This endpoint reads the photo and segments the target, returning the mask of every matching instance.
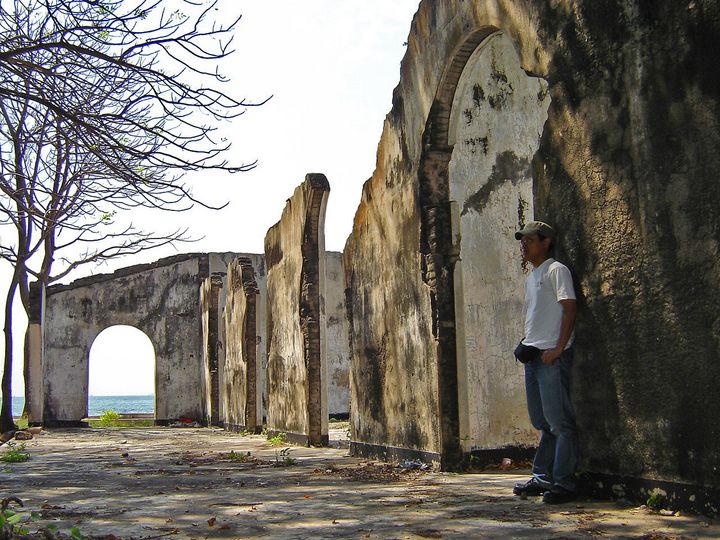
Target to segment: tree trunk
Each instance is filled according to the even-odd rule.
[[[2,380],[2,407],[0,411],[0,433],[17,429],[12,414],[12,373],[13,351],[12,320],[12,310],[15,293],[17,289],[18,281],[17,271],[15,271],[9,288],[7,294],[5,308],[5,321],[4,328],[5,346],[4,369]]]

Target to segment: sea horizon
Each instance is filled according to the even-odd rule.
[[[98,396],[90,395],[88,401],[88,416],[99,416],[109,410],[119,413],[133,413],[150,414],[154,413],[155,407],[155,394],[149,394],[145,395],[130,395]],[[22,415],[25,402],[25,396],[12,396],[12,413],[14,417],[18,417]]]

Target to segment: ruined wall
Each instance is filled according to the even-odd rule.
[[[309,174],[287,202],[279,222],[268,231],[265,240],[265,254],[267,269],[268,396],[267,424],[269,429],[285,432],[297,440],[311,444],[327,444],[328,422],[325,347],[325,319],[323,295],[325,286],[324,222],[329,185],[323,174]]]
[[[615,3],[602,9],[586,1],[576,10],[562,9],[541,14],[543,36],[556,38],[563,45],[552,51],[553,102],[537,162],[536,209],[565,231],[560,245],[562,256],[572,263],[582,295],[578,325],[577,396],[585,464],[590,469],[633,476],[720,486],[720,422],[720,397],[716,383],[720,375],[720,310],[720,268],[717,263],[720,237],[720,103],[720,77],[717,70],[717,41],[720,36],[720,5],[710,1],[661,2]]]
[[[47,425],[78,422],[87,415],[88,379],[88,362],[91,345],[100,332],[112,325],[127,325],[137,327],[151,339],[156,359],[156,420],[160,423],[186,417],[201,421],[205,419],[205,403],[203,375],[199,289],[202,279],[207,276],[207,255],[189,254],[164,259],[155,263],[122,269],[112,274],[95,276],[78,280],[69,285],[54,286],[47,289],[43,323],[43,422]]]
[[[366,185],[345,253],[352,321],[354,389],[372,389],[353,398],[353,436],[357,441],[458,454],[453,441],[460,433],[463,413],[452,403],[463,391],[458,389],[455,312],[455,263],[464,257],[462,241],[452,238],[451,183],[454,153],[463,147],[448,134],[456,88],[471,54],[498,30],[512,43],[524,72],[546,80],[550,101],[537,152],[531,139],[518,157],[531,160],[534,202],[521,212],[558,225],[558,257],[568,263],[577,275],[580,295],[575,391],[585,469],[644,478],[718,485],[720,395],[711,388],[720,368],[716,359],[720,345],[718,245],[720,182],[718,113],[719,75],[715,69],[720,7],[711,1],[595,2],[591,0],[544,2],[526,0],[422,1],[411,30],[401,75],[379,147],[376,171]],[[533,113],[530,127],[542,118]]]
[[[345,307],[344,277],[342,263],[342,253],[336,252],[326,252],[325,305],[326,319],[327,363],[328,408],[330,417],[343,418],[349,414],[350,398],[349,375],[350,371],[349,328]]]
[[[219,354],[220,350],[219,313],[219,300],[223,285],[223,281],[219,276],[213,275],[203,281],[200,290],[200,306],[202,317],[202,330],[203,360],[205,391],[205,399],[206,421],[208,425],[218,425],[220,421],[220,389]]]
[[[256,432],[263,423],[262,382],[263,367],[262,356],[258,354],[260,350],[260,330],[264,325],[258,314],[258,303],[260,294],[255,277],[256,273],[250,258],[239,258],[232,262],[228,268],[224,317],[225,331],[225,350],[223,401],[226,414],[225,428],[238,431],[245,430]]]
[[[256,277],[260,294],[257,307],[260,319],[264,321],[266,292],[265,283],[264,255],[258,254],[253,254],[233,252],[215,252],[208,255],[210,277],[219,278],[222,283],[219,291],[217,307],[218,325],[217,337],[218,393],[218,425],[224,425],[226,414],[225,408],[226,400],[225,394],[227,385],[224,380],[226,344],[224,313],[226,299],[228,267],[237,258],[248,258],[256,269]],[[265,343],[265,324],[260,326],[257,337],[258,343],[258,356],[263,358],[262,366],[266,366]],[[262,399],[266,400],[265,378],[264,367],[260,374],[261,379],[257,382],[262,388]]]

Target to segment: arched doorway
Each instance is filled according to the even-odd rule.
[[[460,432],[465,452],[496,448],[533,445],[537,436],[528,421],[525,407],[523,374],[509,353],[522,336],[522,295],[526,270],[521,263],[514,232],[533,219],[532,159],[538,149],[550,102],[547,81],[524,72],[511,38],[499,31],[488,37],[473,51],[458,81],[452,102],[448,133],[448,146],[454,149],[448,167],[449,200],[451,205],[453,241],[460,256],[455,266],[455,312],[459,377],[460,417]]]
[[[496,27],[489,26],[470,33],[456,49],[445,70],[427,120],[419,174],[419,190],[421,210],[421,243],[423,278],[429,289],[434,310],[433,331],[438,343],[439,393],[443,458],[449,468],[460,461],[460,455],[498,449],[522,451],[530,442],[532,429],[526,417],[522,371],[515,366],[510,354],[522,332],[521,316],[524,273],[512,232],[533,218],[532,161],[538,149],[550,102],[547,82],[524,71],[512,39]]]
[[[154,418],[155,410],[156,367],[154,347],[147,335],[135,327],[124,325],[116,325],[107,328],[98,334],[91,346],[89,356],[88,413],[88,417],[99,416],[105,411],[111,410],[118,413],[152,415]]]

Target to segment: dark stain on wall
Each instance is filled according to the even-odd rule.
[[[514,186],[520,181],[530,176],[530,165],[527,159],[519,158],[511,151],[506,151],[499,154],[496,158],[496,162],[493,166],[493,170],[486,183],[474,194],[467,199],[463,205],[462,216],[471,211],[481,213],[487,204],[493,192],[506,183],[511,182]]]

